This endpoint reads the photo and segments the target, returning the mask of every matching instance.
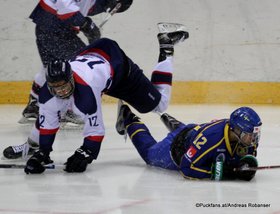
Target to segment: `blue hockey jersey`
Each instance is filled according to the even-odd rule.
[[[181,160],[179,168],[180,172],[184,175],[182,176],[193,179],[208,179],[212,177],[212,168],[216,161],[217,156],[221,154],[225,157],[225,164],[233,166],[237,166],[238,162],[242,156],[249,154],[256,156],[257,145],[253,147],[244,147],[237,143],[232,146],[228,138],[229,128],[228,119],[223,119],[214,122],[198,125],[189,132],[186,141],[186,151]]]

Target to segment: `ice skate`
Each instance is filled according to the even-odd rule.
[[[159,32],[162,33],[167,33],[177,31],[185,31],[186,29],[185,25],[177,23],[161,22],[157,24]]]
[[[28,104],[27,105],[23,111],[22,114],[22,118],[17,122],[23,124],[24,124],[32,122],[32,123],[37,119],[39,112],[39,108],[38,103],[36,98],[31,95],[30,95]]]
[[[139,117],[138,117],[132,112],[128,106],[122,103],[122,101],[119,101],[119,105],[118,112],[117,121],[115,127],[117,131],[120,135],[125,135],[126,133],[126,127],[125,129],[126,123],[140,122],[139,121]]]
[[[25,158],[29,155],[33,155],[33,154],[39,147],[39,145],[35,142],[28,138],[27,142],[23,144],[14,146],[10,146],[4,149],[3,154],[4,157],[8,159],[16,159],[20,158],[27,159]]]
[[[160,54],[159,61],[163,61],[166,57],[171,56],[173,56],[174,52],[174,47],[177,43],[182,42],[189,37],[189,36],[188,32],[184,30],[184,26],[179,24],[173,23],[159,23],[158,25],[160,33],[157,36],[159,42],[160,48]]]
[[[65,115],[62,116],[61,121],[63,123],[70,123],[78,125],[80,125],[84,124],[84,122],[80,116],[75,114],[72,110],[67,110],[67,113],[66,111]]]
[[[162,114],[160,118],[161,120],[167,128],[169,131],[173,131],[177,129],[182,123],[173,117],[166,113],[165,113],[163,114]]]

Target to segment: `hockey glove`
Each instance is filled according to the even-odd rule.
[[[67,172],[84,172],[86,169],[88,164],[92,162],[93,159],[92,152],[82,146],[79,148],[78,148],[72,156],[68,158],[66,163],[65,164],[66,166],[64,170]]]
[[[26,166],[24,170],[26,174],[40,174],[44,172],[45,170],[45,169],[44,165],[48,164],[53,163],[49,156],[49,152],[45,153],[41,151],[36,151],[33,156],[27,161]]]
[[[246,155],[240,159],[240,161],[238,169],[236,172],[236,177],[241,180],[249,181],[254,178],[255,174],[256,174],[256,170],[248,170],[249,167],[258,167],[258,162],[255,156],[251,155]]]
[[[225,159],[224,154],[219,154],[216,159],[216,162],[213,166],[212,173],[212,179],[215,180],[219,181],[220,180],[232,180],[236,179],[236,174],[233,167],[224,163]]]
[[[99,28],[95,25],[91,19],[92,18],[86,17],[85,16],[85,21],[83,25],[79,27],[81,28],[80,29],[84,34],[87,38],[89,42],[89,44],[90,44],[97,40],[98,39],[100,39],[101,35]]]
[[[133,0],[107,0],[105,6],[106,4],[105,8],[106,7],[105,9],[110,8],[110,11],[114,9],[119,2],[121,5],[119,9],[118,8],[117,13],[120,13],[125,11],[130,7],[133,2]]]

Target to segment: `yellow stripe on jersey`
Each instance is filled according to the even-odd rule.
[[[217,147],[222,144],[222,143],[224,139],[223,137],[218,143],[208,149],[199,156],[193,161],[193,165],[194,164],[197,162],[204,156],[209,152]],[[221,122],[224,122],[222,121],[218,121],[214,123],[213,123],[210,125],[205,127],[200,133],[202,133],[209,128]],[[198,135],[199,137],[199,134]]]
[[[212,123],[212,124],[205,127],[197,136],[194,140],[194,142],[198,140],[198,138],[202,137],[201,136],[201,133],[208,129],[209,128],[221,122],[222,121],[218,121],[214,123]],[[199,125],[198,125],[193,129],[197,131],[201,128]]]
[[[202,172],[205,173],[210,174],[213,172],[206,170],[204,170],[193,166],[195,165],[191,164],[190,168],[196,171]]]
[[[135,124],[143,124],[143,122],[134,122],[126,126],[126,130],[130,125]]]
[[[139,129],[137,130],[130,135],[131,140],[137,133],[142,132],[147,130],[144,129]]]
[[[224,130],[225,141],[226,147],[230,155],[233,156],[233,152],[230,144],[229,137],[229,124],[226,124]]]
[[[194,164],[199,161],[199,160],[209,152],[222,144],[222,143],[225,139],[226,138],[222,138],[220,141],[213,146],[208,149],[193,161],[193,165]],[[204,128],[200,133],[204,132],[206,130],[214,125],[218,124],[219,123],[224,121],[218,121]]]
[[[187,176],[181,171],[180,170],[180,174],[185,178],[191,180],[209,180],[209,178],[198,178]]]
[[[204,156],[209,152],[217,147],[221,145],[224,140],[224,138],[222,138],[218,143],[211,147],[203,153],[197,158],[193,161],[193,165],[194,164],[197,162]]]

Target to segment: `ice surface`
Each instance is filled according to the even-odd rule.
[[[62,169],[48,170],[42,175],[25,175],[22,169],[0,169],[0,213],[25,213],[83,214],[155,214],[206,213],[210,214],[225,213],[280,214],[279,198],[280,192],[280,169],[266,170],[259,171],[254,179],[250,182],[232,181],[228,182],[198,181],[185,180],[179,173],[147,166],[137,153],[129,139],[125,142],[123,138],[117,134],[114,128],[116,117],[117,105],[103,105],[103,112],[106,129],[106,133],[98,159],[88,169],[84,174],[66,174]],[[280,141],[278,137],[280,120],[280,106],[253,106],[263,120],[262,137],[258,152],[259,165],[280,165]],[[24,143],[31,128],[31,125],[22,125],[17,123],[24,105],[0,105],[0,119],[1,152],[6,146]],[[212,119],[225,118],[238,106],[228,105],[171,105],[167,112],[185,122],[205,122]],[[60,131],[57,136],[51,158],[58,164],[63,164],[66,160],[82,142],[81,130],[76,130],[69,128]],[[156,139],[161,140],[167,132],[156,113],[141,115],[142,121],[149,126]],[[1,163],[11,163],[24,164],[25,160],[1,160]],[[248,207],[249,203],[258,205],[267,204],[268,208]],[[229,204],[233,207],[221,207]],[[248,206],[242,208],[237,206]]]

